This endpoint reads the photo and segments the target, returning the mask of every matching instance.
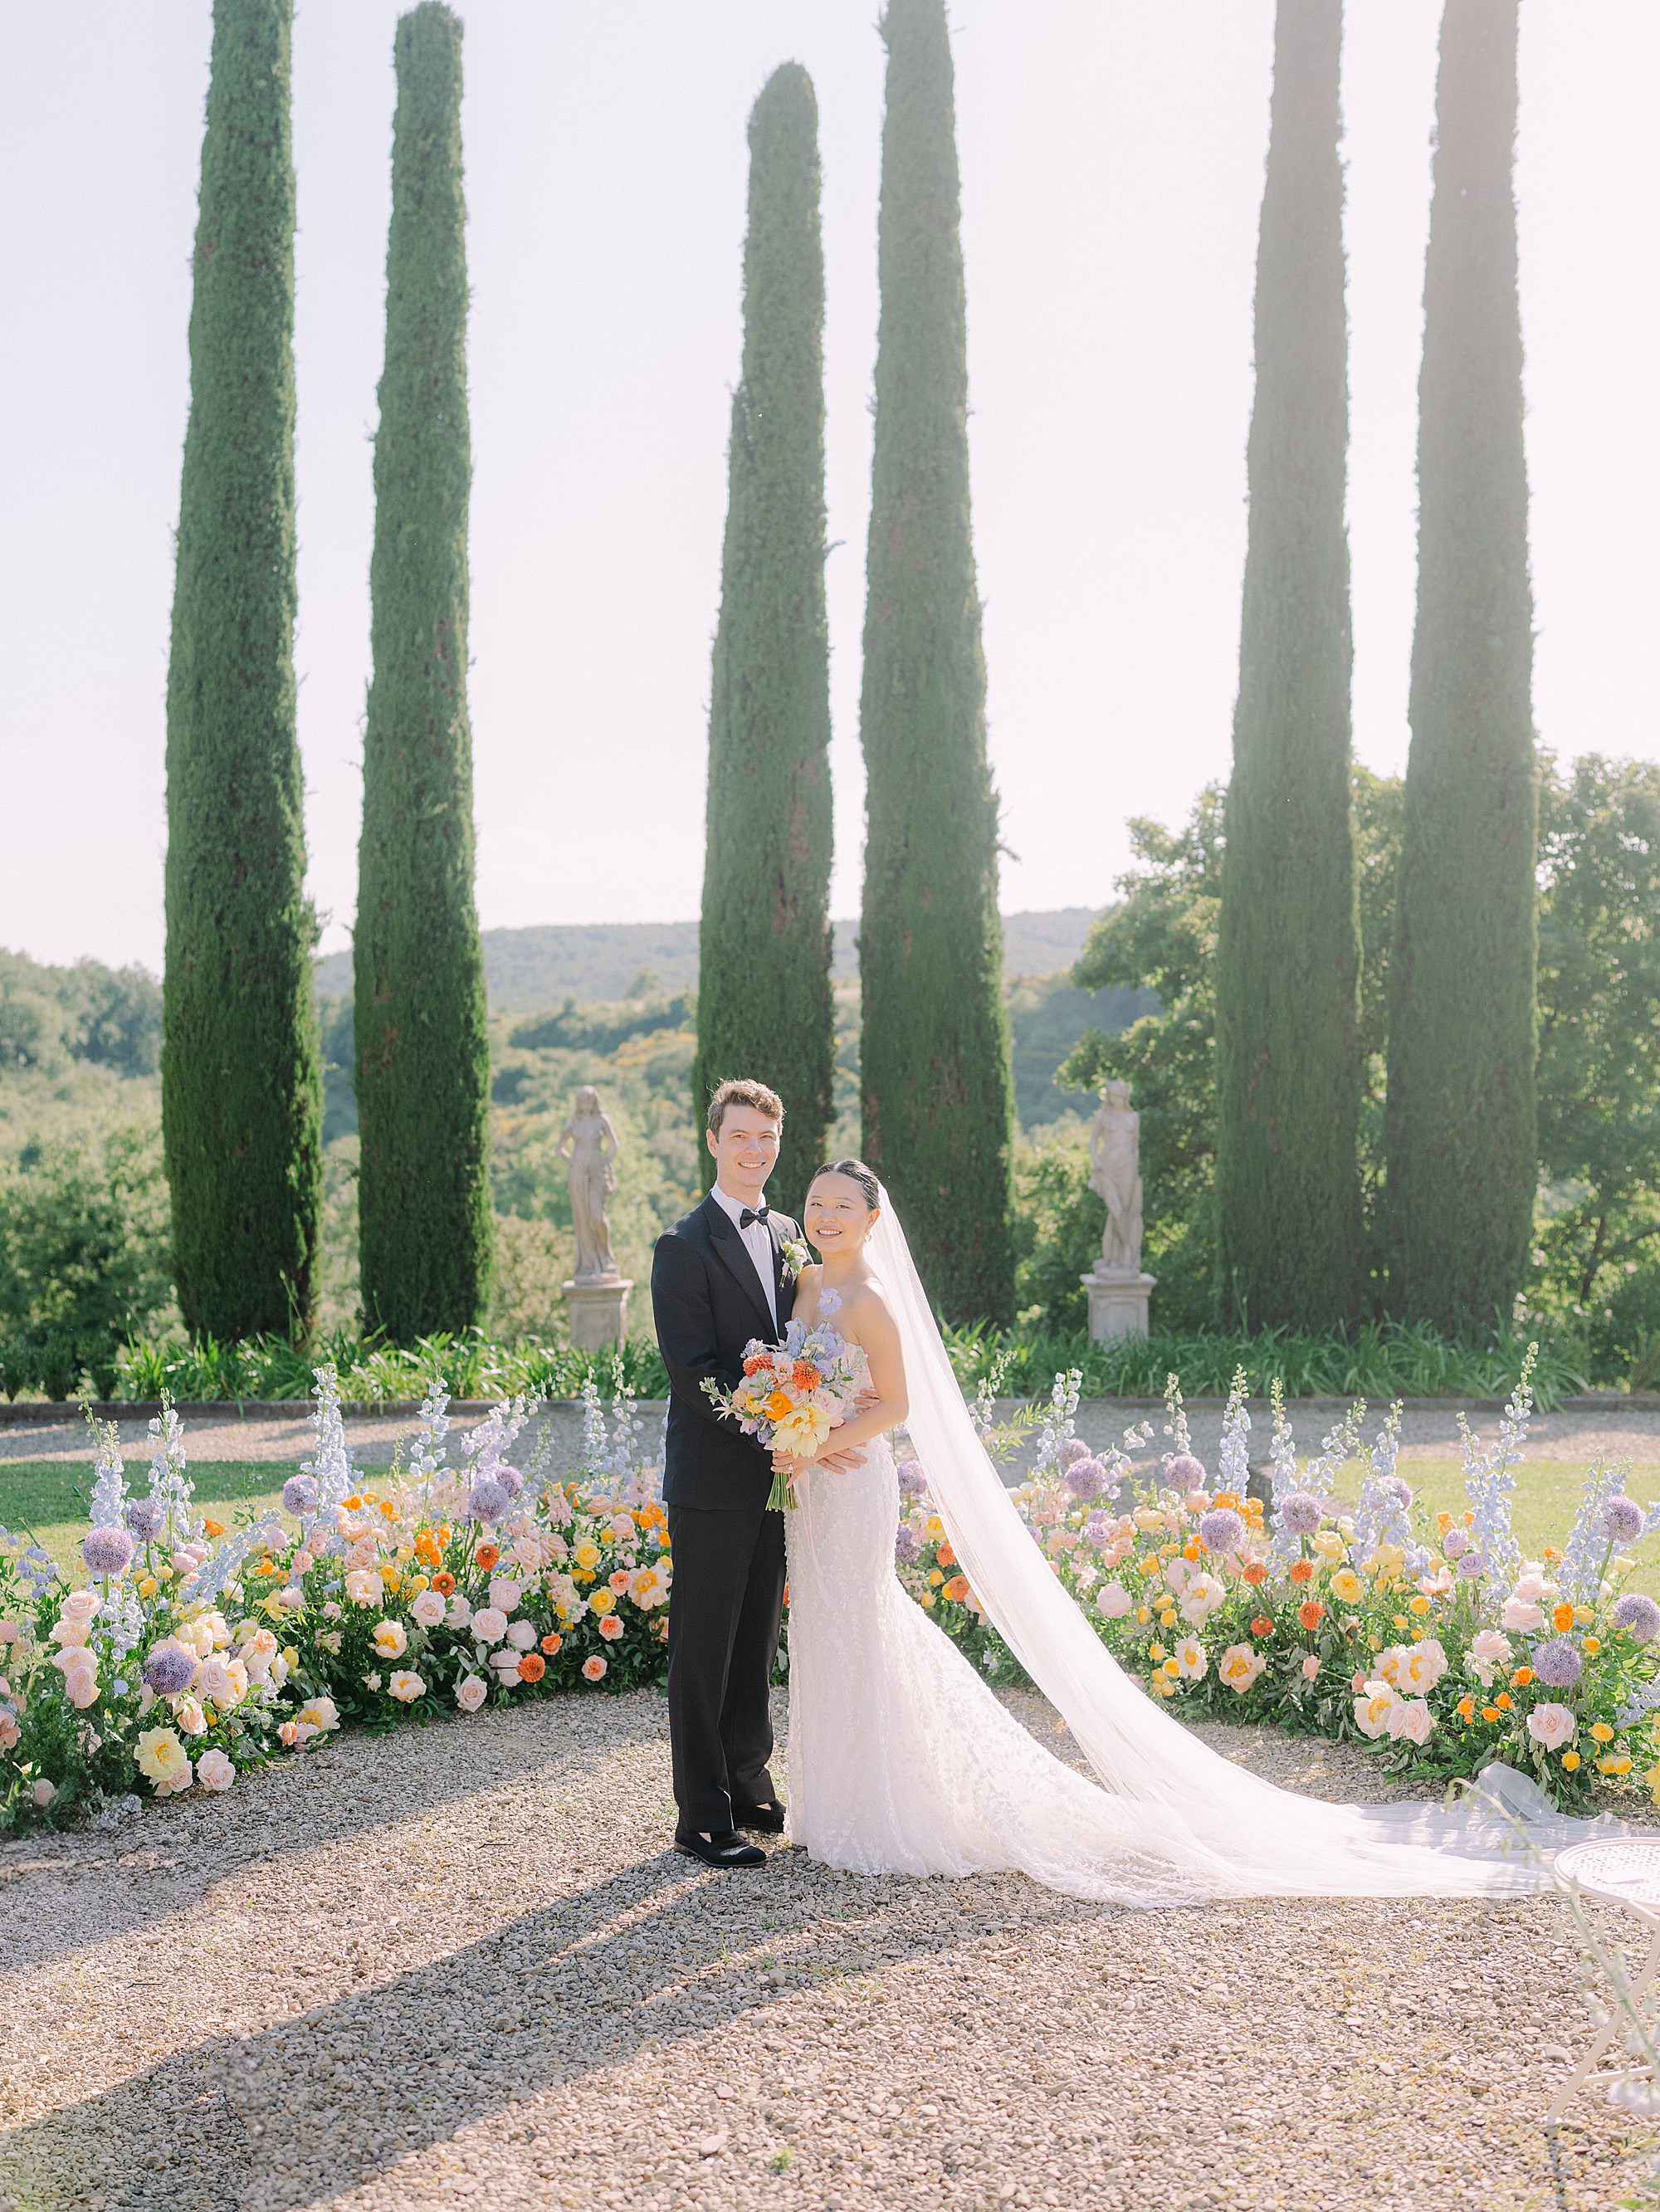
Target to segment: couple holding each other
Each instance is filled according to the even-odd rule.
[[[1274,1789],[1210,1750],[1122,1673],[1054,1575],[982,1449],[888,1196],[862,1162],[822,1167],[807,1189],[801,1227],[822,1260],[794,1271],[787,1250],[802,1231],[764,1203],[785,1113],[763,1084],[733,1079],[713,1094],[706,1133],[717,1176],[709,1195],[656,1243],[651,1287],[660,1346],[672,1382],[664,1485],[673,1564],[668,1634],[668,1700],[678,1850],[716,1869],[759,1866],[767,1856],[738,1832],[784,1833],[823,1864],[866,1874],[944,1875],[1018,1870],[1069,1894],[1143,1906],[1248,1894],[1452,1895],[1531,1889],[1548,1879],[1538,1854],[1516,1855],[1517,1815],[1534,1844],[1554,1849],[1589,1825],[1562,1820],[1524,1778],[1489,1769],[1487,1796],[1450,1814],[1417,1803],[1364,1808],[1327,1804]],[[1099,1778],[1089,1780],[1042,1747],[897,1579],[893,1556],[900,1502],[889,1432],[906,1421],[958,1561],[995,1626],[1068,1723]],[[766,1449],[717,1412],[701,1384],[736,1385],[749,1340],[779,1341],[793,1314],[811,1323],[824,1310],[868,1368],[857,1411],[798,1475],[791,1511],[768,1510],[774,1466]],[[773,1784],[769,1689],[781,1617],[787,1560],[790,1588],[789,1808]]]

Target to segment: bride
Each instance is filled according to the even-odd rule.
[[[1364,1808],[1332,1805],[1274,1789],[1210,1750],[1123,1674],[1047,1567],[974,1431],[892,1206],[867,1166],[845,1159],[819,1171],[807,1193],[802,1226],[823,1261],[800,1272],[794,1314],[807,1323],[828,1318],[869,1366],[866,1396],[826,1451],[799,1469],[788,1514],[790,1839],[823,1863],[855,1872],[953,1875],[1012,1869],[1070,1894],[1146,1907],[1248,1894],[1465,1895],[1536,1888],[1547,1879],[1542,1856],[1591,1825],[1558,1820],[1535,1786],[1505,1768],[1488,1770],[1481,1796],[1451,1814],[1418,1803]],[[890,1431],[906,1423],[964,1573],[1016,1656],[1067,1721],[1099,1779],[1091,1782],[1042,1747],[897,1580],[893,1557],[899,1500]]]

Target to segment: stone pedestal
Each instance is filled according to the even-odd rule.
[[[584,1280],[578,1279],[566,1281],[562,1288],[568,1302],[570,1341],[575,1350],[594,1351],[621,1342],[625,1339],[627,1298],[634,1283],[619,1276]]]
[[[1148,1300],[1157,1279],[1137,1269],[1113,1269],[1098,1264],[1095,1271],[1081,1279],[1088,1293],[1090,1335],[1092,1340],[1104,1342],[1131,1334],[1146,1335],[1149,1332]]]

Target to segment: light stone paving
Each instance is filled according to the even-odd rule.
[[[1146,1914],[1076,1903],[1012,1876],[949,1882],[841,1877],[781,1847],[753,1875],[714,1875],[665,1851],[671,1815],[664,1701],[646,1692],[557,1699],[375,1740],[358,1735],[239,1784],[229,1797],[159,1806],[114,1829],[31,1838],[0,1850],[6,1945],[0,1957],[0,2187],[22,2212],[405,2212],[405,2208],[626,2207],[629,2212],[1070,2206],[1139,2212],[1365,2206],[1376,2212],[1532,2212],[1554,2202],[1538,2115],[1584,2027],[1570,1925],[1558,1903],[1261,1903]],[[1377,1768],[1353,1748],[1212,1725],[1201,1732],[1260,1772],[1325,1796],[1377,1794]],[[1610,2207],[1637,2177],[1627,2125],[1586,2095],[1563,2134],[1567,2207]],[[1049,1708],[1030,1693],[1010,1701],[1057,1748],[1067,1742]]]

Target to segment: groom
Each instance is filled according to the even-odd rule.
[[[672,1382],[664,1484],[672,1556],[668,1642],[668,1698],[678,1850],[716,1868],[758,1866],[766,1855],[736,1832],[781,1832],[785,1817],[767,1766],[773,1747],[768,1690],[780,1632],[785,1576],[783,1515],[766,1509],[774,1472],[766,1449],[718,1413],[699,1385],[709,1376],[728,1389],[740,1379],[745,1343],[781,1338],[793,1294],[783,1247],[801,1236],[798,1224],[768,1209],[763,1190],[777,1158],[784,1108],[775,1091],[754,1080],[724,1081],[711,1097],[705,1140],[716,1164],[716,1183],[704,1201],[657,1241],[651,1288],[659,1343]]]

